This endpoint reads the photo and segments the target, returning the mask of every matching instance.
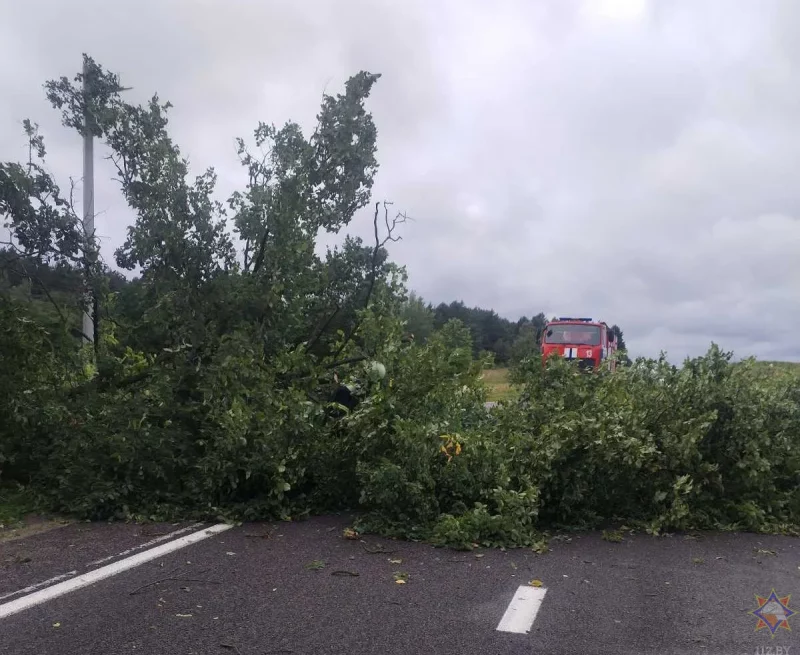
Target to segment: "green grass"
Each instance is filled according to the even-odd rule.
[[[783,378],[788,380],[792,378],[800,380],[800,364],[792,362],[772,361],[756,361],[755,374],[767,379],[778,379]]]
[[[516,397],[517,391],[509,381],[509,370],[505,368],[497,368],[484,371],[483,376],[483,380],[488,389],[488,400],[496,402],[506,400],[510,400]]]
[[[758,367],[767,370],[784,373],[791,373],[796,375],[800,375],[800,363],[780,361],[756,360],[756,366]]]
[[[483,380],[488,390],[488,400],[496,402],[517,398],[518,390],[509,382],[509,368],[493,368],[483,371]],[[773,361],[757,361],[757,372],[767,377],[778,376],[795,376],[800,378],[800,363]]]

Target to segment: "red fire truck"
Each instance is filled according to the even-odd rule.
[[[561,317],[546,323],[541,342],[541,348],[543,364],[549,356],[558,355],[570,360],[577,360],[580,370],[598,370],[605,361],[616,351],[617,345],[614,333],[605,322],[586,318]],[[613,360],[609,363],[611,371],[615,370],[616,364]]]

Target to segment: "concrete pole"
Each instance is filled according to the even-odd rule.
[[[85,109],[84,116],[83,157],[83,226],[87,239],[91,239],[94,234],[94,185],[93,162],[93,136],[90,126],[91,117]],[[87,305],[87,310],[83,316],[82,330],[84,337],[85,343],[92,343],[94,339],[94,322],[93,318],[94,302],[93,291],[92,296]],[[88,63],[84,60],[83,69],[83,88],[84,98],[88,99],[89,93],[89,86],[88,82],[89,68]],[[84,252],[84,256],[88,259],[94,257],[94,252]]]

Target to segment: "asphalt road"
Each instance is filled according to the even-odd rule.
[[[756,631],[756,595],[800,596],[800,550],[796,538],[738,534],[658,537],[628,534],[620,544],[605,541],[595,532],[551,542],[551,552],[483,550],[467,553],[365,536],[362,541],[342,538],[350,517],[320,517],[300,523],[245,524],[0,620],[0,654],[223,653],[234,655],[345,653],[387,655],[403,653],[479,654],[584,653],[699,653],[737,655],[800,653],[797,635],[800,614],[787,620],[794,631]],[[198,525],[75,524],[39,535],[0,544],[0,607],[31,592],[14,593],[63,574],[82,575],[200,530]],[[546,592],[529,634],[498,632],[497,628],[519,586],[540,579]],[[405,584],[396,583],[395,573],[404,574]]]

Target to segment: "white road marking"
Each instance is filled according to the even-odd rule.
[[[234,527],[232,524],[218,524],[207,528],[203,529],[113,563],[14,600],[0,605],[0,619],[2,619],[50,600],[90,585],[192,544],[200,541]]]
[[[203,525],[202,523],[196,523],[189,526],[158,537],[152,540],[121,552],[89,563],[84,566],[87,568],[96,566],[117,558],[121,558],[135,551],[145,549],[156,544],[197,528]],[[78,574],[77,569],[69,572],[55,576],[51,578],[26,587],[0,596],[0,602],[14,596],[30,593],[42,587],[45,587]]]
[[[547,589],[523,585],[518,588],[506,611],[495,630],[500,631],[518,633],[527,633],[531,628],[545,596]]]
[[[86,565],[87,568],[99,565],[114,559],[123,557],[133,552],[147,548],[156,544],[197,528],[203,525],[202,523],[196,523],[191,525],[167,534],[162,535],[145,543],[136,546],[121,552],[117,554],[108,556],[101,559],[90,562]]]
[[[53,584],[67,578],[77,575],[77,570],[73,570],[73,571],[55,576],[51,578],[7,594],[0,596],[0,602],[11,597],[32,592],[39,588]]]

